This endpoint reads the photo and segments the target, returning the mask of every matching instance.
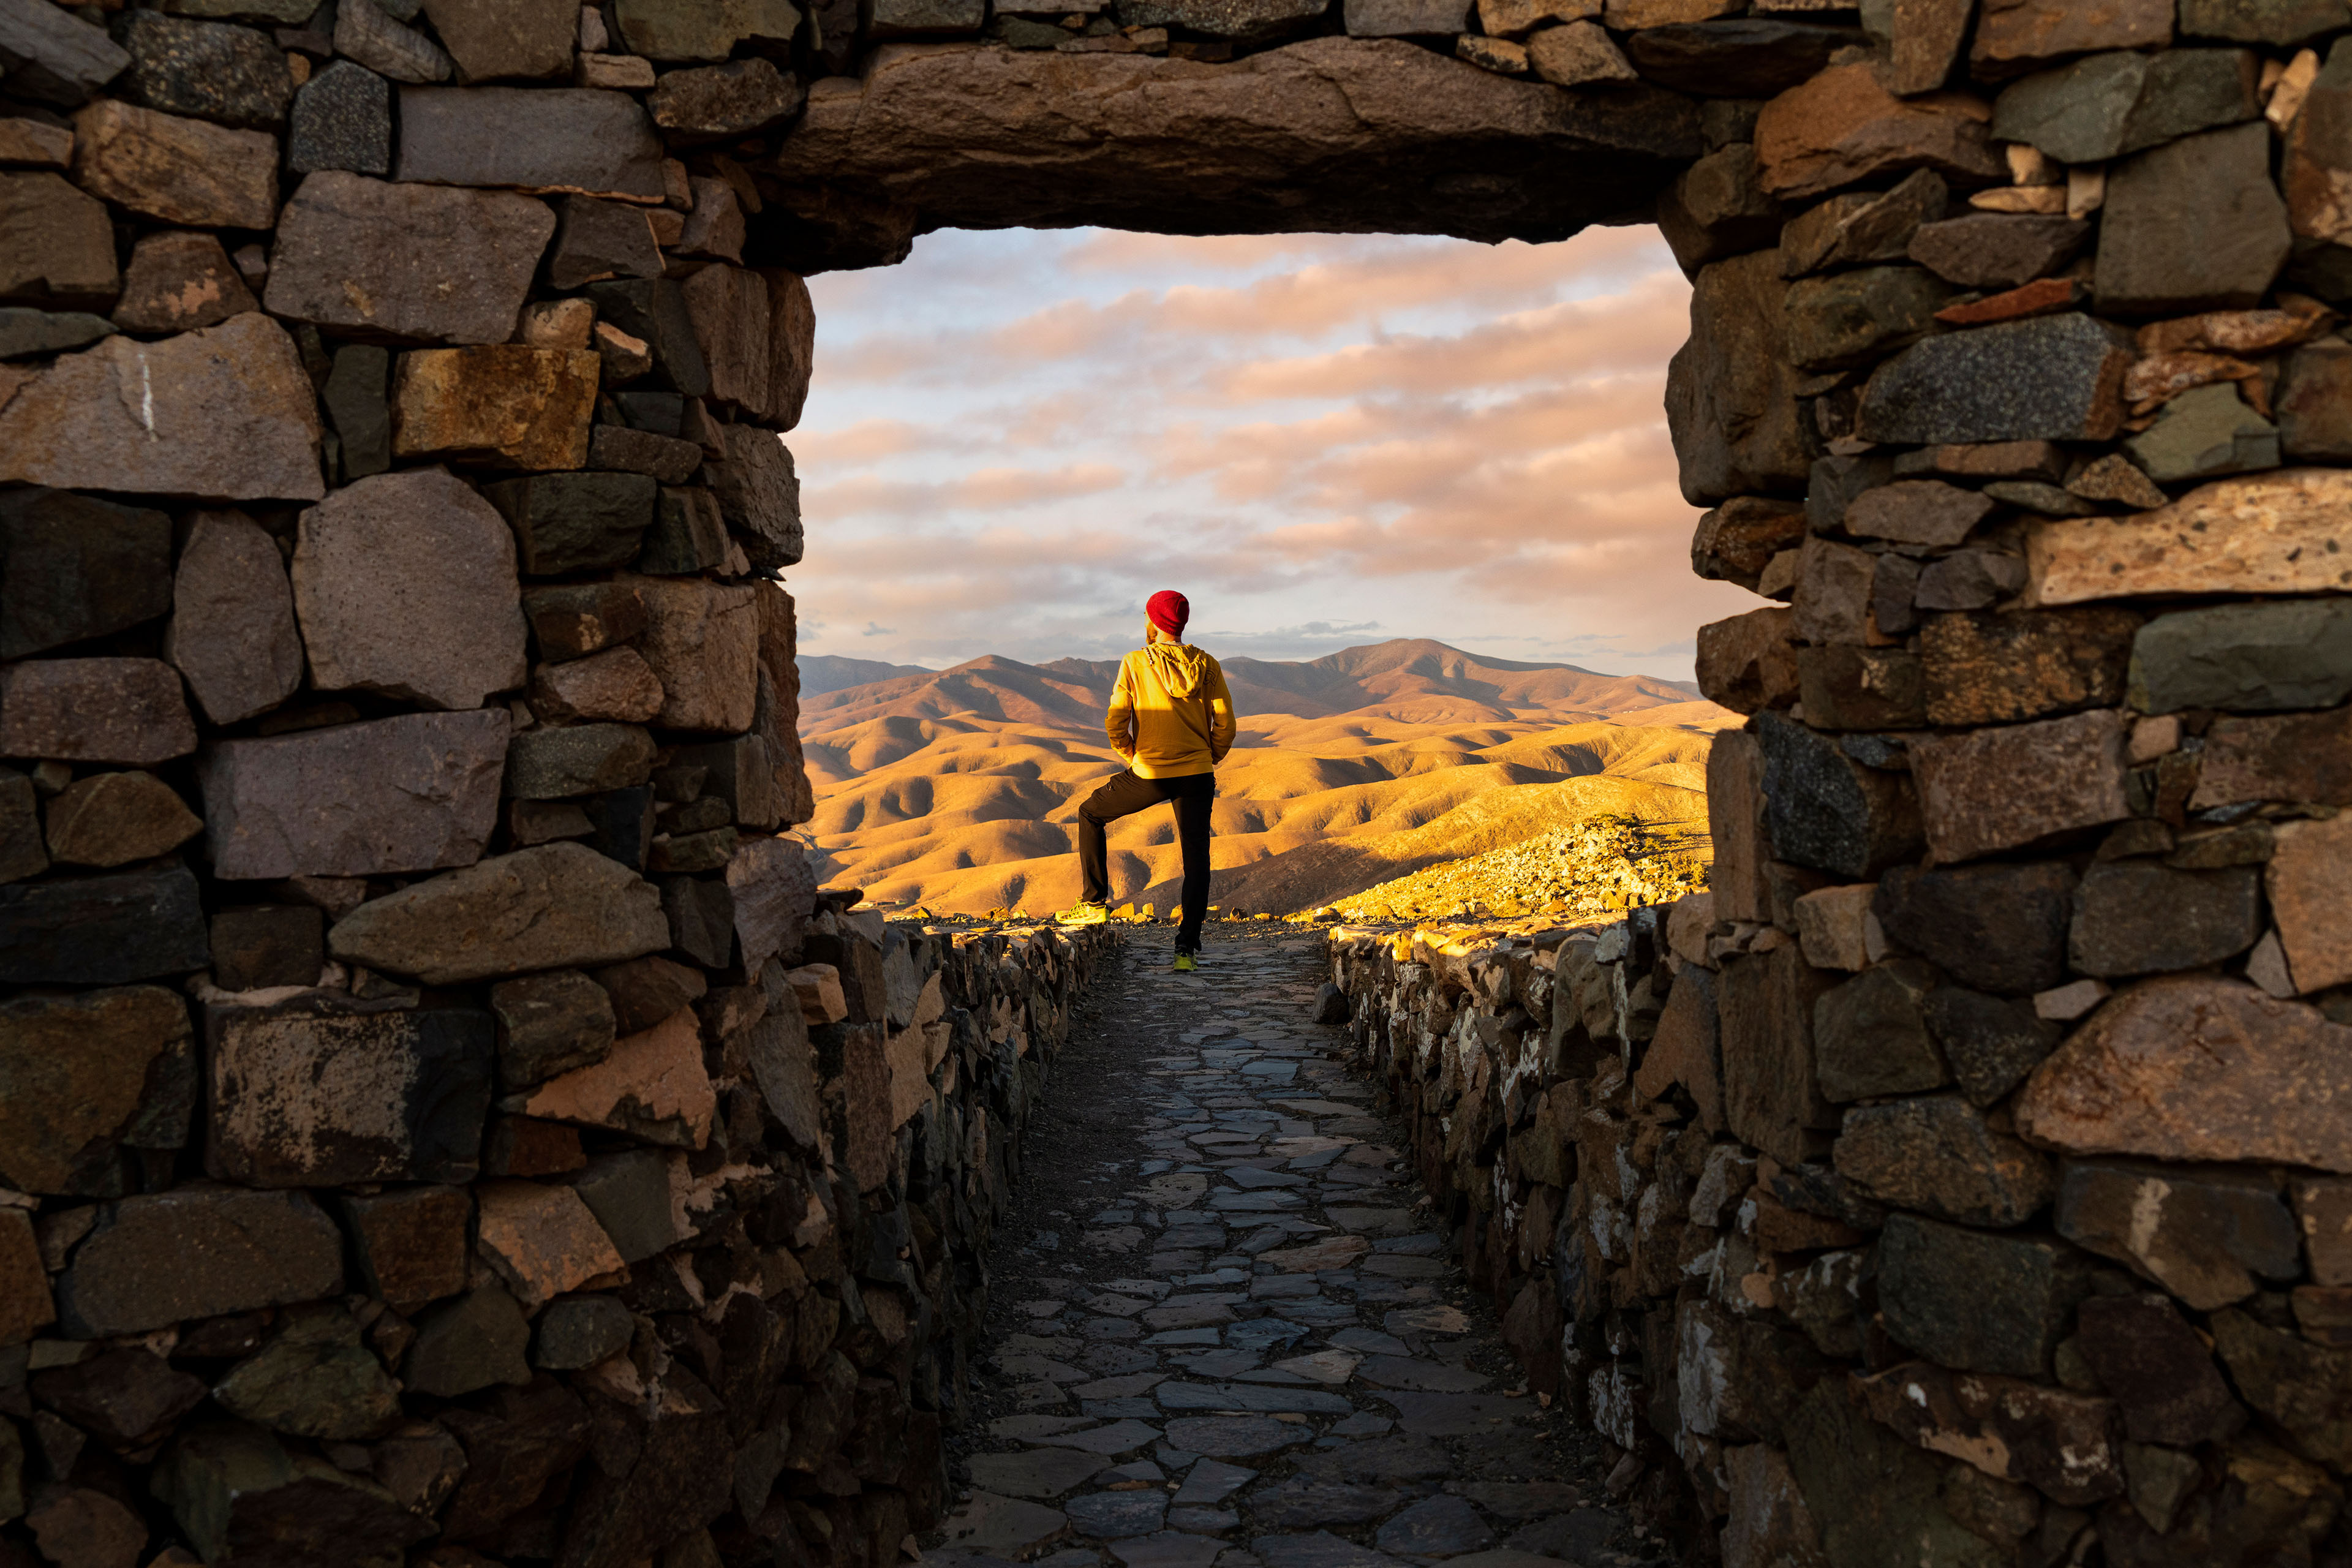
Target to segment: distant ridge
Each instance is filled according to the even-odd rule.
[[[799,657],[796,661],[800,674],[802,695],[820,694],[907,675],[924,675],[932,673],[923,667],[901,665],[835,656],[811,655]]]

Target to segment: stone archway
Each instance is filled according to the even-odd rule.
[[[781,827],[803,816],[788,594],[804,535],[789,455],[815,334],[801,271],[888,262],[928,228],[1091,223],[1180,232],[1380,229],[1539,240],[1654,216],[1696,286],[1668,398],[1700,572],[1782,600],[1701,634],[1702,682],[1755,720],[1710,768],[1719,868],[1710,902],[1633,920],[1486,1031],[1549,1047],[1546,1096],[1498,1098],[1486,1149],[1509,1223],[1477,1227],[1535,1363],[1659,1477],[1646,1495],[1701,1557],[1866,1564],[1899,1540],[1943,1563],[2105,1550],[2114,1563],[2299,1553],[2333,1529],[2342,1447],[2347,953],[2342,526],[2352,391],[2343,339],[2347,68],[2320,65],[2352,17],[2322,0],[1874,0],[1855,13],[1760,0],[1131,0],[1033,13],[965,0],[496,2],[212,0],[111,15],[0,0],[0,757],[1,1502],[34,1431],[26,1490],[40,1541],[181,1537],[210,1562],[278,1562],[403,1541],[443,1562],[885,1562],[937,1510],[979,1238],[1088,953],[1045,936],[966,942],[887,930],[820,900]],[[1423,1022],[1455,1016],[1474,964],[1380,975]],[[1604,1139],[1562,1120],[1611,1060]]]

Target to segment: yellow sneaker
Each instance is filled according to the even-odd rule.
[[[1066,928],[1079,928],[1108,923],[1110,917],[1108,909],[1106,903],[1082,901],[1056,916],[1057,923]]]
[[[1175,973],[1185,973],[1196,972],[1199,966],[1195,955],[1190,952],[1181,951],[1174,955],[1172,968]]]

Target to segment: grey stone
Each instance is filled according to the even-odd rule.
[[[66,108],[80,103],[111,80],[130,63],[130,56],[100,29],[62,9],[28,1],[0,7],[0,56],[8,61],[7,89],[12,94]]]
[[[167,514],[51,489],[36,489],[0,494],[0,659],[12,659],[129,628],[163,615],[171,605],[171,522]]]
[[[754,426],[721,425],[719,428],[726,457],[704,465],[724,521],[739,538],[752,566],[762,571],[781,570],[799,563],[804,551],[799,483],[789,451],[774,433]]]
[[[0,360],[30,357],[79,349],[112,334],[119,329],[104,317],[83,312],[46,310],[18,307],[0,307]]]
[[[336,52],[383,76],[405,83],[427,83],[446,79],[453,68],[450,59],[429,37],[394,19],[374,0],[339,0],[333,27]]]
[[[2352,694],[2352,606],[2335,600],[2315,599],[2217,606],[2159,616],[2139,629],[2131,651],[2129,701],[2139,711],[2161,714],[2197,708],[2254,711],[2333,708]]]
[[[1923,1013],[1931,1033],[1963,1094],[1979,1108],[2000,1100],[2055,1048],[2061,1034],[2056,1026],[2037,1016],[2029,1003],[1992,996],[1960,986],[1943,984],[1932,991],[1924,1001]]]
[[[92,1227],[57,1281],[58,1308],[64,1331],[78,1337],[142,1334],[180,1322],[316,1300],[340,1293],[343,1284],[341,1237],[331,1220],[303,1193],[194,1187],[103,1205]]]
[[[195,737],[177,674],[169,666],[154,659],[93,658],[25,661],[0,668],[0,755],[151,766],[194,750]]]
[[[264,300],[273,314],[404,342],[484,344],[507,342],[555,221],[545,204],[509,193],[443,189],[426,184],[388,183],[334,169],[307,175],[282,214]]]
[[[1686,273],[1695,273],[1703,264],[1770,246],[1781,225],[1781,205],[1762,191],[1753,146],[1744,140],[1713,151],[1685,171],[1658,200],[1658,227]]]
[[[1166,1440],[1181,1450],[1214,1458],[1238,1458],[1274,1453],[1312,1439],[1312,1428],[1283,1423],[1265,1416],[1235,1416],[1180,1417],[1167,1422]]]
[[[723,6],[681,4],[677,0],[618,0],[613,14],[621,37],[634,52],[656,60],[726,60],[739,44],[749,42],[778,46],[788,44],[797,31],[800,16],[789,0],[738,0]]]
[[[1903,260],[1908,254],[1911,239],[1923,224],[1939,220],[1949,200],[1948,186],[1933,170],[1916,170],[1888,192],[1844,193],[1829,198],[1793,219],[1781,230],[1780,246],[1786,275],[1794,278],[1829,267]]]
[[[684,292],[675,279],[658,279],[645,280],[618,280],[591,285],[585,292],[596,306],[599,318],[645,342],[653,354],[655,384],[688,398],[699,398],[712,392],[711,378]]]
[[[1252,1552],[1268,1568],[1393,1568],[1399,1560],[1359,1545],[1324,1530],[1307,1535],[1255,1537],[1250,1542]]]
[[[663,950],[670,941],[656,888],[584,845],[555,842],[487,859],[472,868],[448,872],[361,905],[331,928],[329,944],[333,956],[441,985],[550,968],[608,963]]]
[[[537,1321],[531,1357],[533,1365],[554,1371],[577,1371],[604,1362],[627,1349],[635,1334],[635,1319],[618,1299],[604,1294],[558,1298],[543,1310]]]
[[[391,369],[390,354],[384,348],[369,344],[350,344],[336,351],[332,370],[321,390],[321,401],[335,426],[340,444],[341,476],[348,482],[387,470],[392,461],[392,429],[388,391]]]
[[[1139,0],[1120,5],[1119,19],[1129,25],[1177,26],[1210,37],[1229,39],[1238,47],[1263,47],[1312,29],[1315,19],[1326,14],[1328,0]]]
[[[317,1186],[386,1181],[462,1183],[474,1179],[491,1094],[496,1026],[488,1013],[449,1007],[356,1015],[300,1002],[268,1008],[214,1007],[206,1016],[208,1091],[206,1171],[214,1177],[257,1186]]]
[[[405,1390],[437,1398],[455,1398],[499,1384],[521,1385],[530,1383],[532,1374],[526,1354],[531,1331],[520,1308],[503,1288],[492,1282],[428,1311],[417,1321],[417,1335],[403,1363],[402,1379]]]
[[[113,320],[118,326],[135,331],[171,332],[210,326],[258,306],[215,236],[192,231],[164,231],[143,236],[136,242]]]
[[[2198,967],[2220,963],[2252,946],[2263,930],[2258,869],[2250,866],[2214,870],[2179,870],[2148,861],[2114,861],[2087,868],[2076,892],[2069,944],[2070,963],[2081,973],[2110,978]]]
[[[1168,1505],[1166,1492],[1144,1490],[1098,1492],[1068,1499],[1061,1506],[1078,1533],[1100,1539],[1118,1539],[1146,1535],[1161,1529]]]
[[[1927,563],[1918,574],[1912,600],[1914,608],[1924,612],[1985,610],[2022,587],[2027,574],[2024,562],[2017,556],[1988,551],[1967,550]]]
[[[175,666],[209,719],[215,724],[233,723],[275,707],[299,688],[304,659],[284,560],[271,536],[240,511],[205,511],[193,514],[171,585],[173,616],[163,640],[163,657]]]
[[[1450,1557],[1480,1551],[1495,1543],[1493,1532],[1471,1504],[1457,1496],[1442,1494],[1418,1501],[1391,1517],[1377,1532],[1376,1543],[1380,1551],[1402,1556]]]
[[[2332,337],[2294,350],[2286,359],[2284,377],[2273,397],[2282,450],[2289,458],[2339,461],[2352,457],[2352,345]]]
[[[1999,1228],[2019,1226],[2049,1204],[2057,1187],[2052,1161],[2011,1134],[1992,1129],[1981,1112],[1959,1096],[1941,1093],[1850,1110],[1832,1152],[1836,1170],[1871,1199],[1961,1225]]]
[[[719,568],[727,560],[728,531],[714,493],[707,489],[663,489],[654,524],[646,534],[635,569],[651,575],[691,575]],[[618,431],[614,434],[685,448],[698,462],[700,448],[634,431]],[[634,468],[633,463],[614,462],[599,466]],[[599,432],[614,428],[599,426]]]
[[[1813,1005],[1814,1060],[1822,1096],[1834,1104],[1890,1095],[1918,1093],[1941,1087],[1951,1079],[1924,1018],[1922,1004],[1936,982],[1932,970],[1914,960],[1897,960],[1874,966],[1822,994]]]
[[[362,1344],[359,1324],[341,1303],[299,1308],[285,1315],[268,1346],[232,1367],[213,1390],[213,1398],[235,1417],[292,1435],[327,1441],[358,1441],[383,1435],[401,1416],[398,1391],[373,1352]]]
[[[1979,213],[1921,225],[1910,238],[1906,254],[1949,282],[1962,288],[1999,291],[2015,288],[2063,268],[2089,237],[2090,224],[2057,216]]]
[[[2183,139],[2123,161],[2109,172],[2095,273],[2096,307],[2102,314],[2153,316],[2251,308],[2260,303],[2285,261],[2291,245],[2286,208],[2270,177],[2271,129],[2260,122]]]
[[[1643,26],[1625,39],[1626,51],[1644,80],[1675,89],[1722,98],[1767,99],[1798,86],[1825,68],[1837,50],[1864,42],[1861,30],[1768,16],[1749,16]]]
[[[1927,270],[1918,268],[1880,267],[1804,279],[1790,285],[1786,298],[1785,342],[1790,359],[1799,369],[1816,372],[1853,367],[1873,362],[1936,331],[1935,312],[1949,300],[1952,290]]]
[[[557,575],[627,564],[637,555],[642,536],[654,521],[659,485],[649,476],[624,473],[547,473],[487,485],[482,493],[504,515],[513,533],[521,572],[527,575]]]
[[[2274,468],[2280,464],[2280,438],[2277,429],[2246,405],[2233,384],[2209,384],[2179,395],[2165,405],[2152,428],[2131,437],[2123,445],[2132,459],[2158,484],[2177,484],[2229,474]]]
[[[1943,1367],[2031,1378],[2047,1377],[2052,1357],[2077,1304],[2091,1289],[2091,1268],[2083,1254],[2053,1237],[1986,1233],[1897,1213],[1890,1216],[1879,1242],[1879,1299],[1888,1334]]]
[[[199,771],[215,875],[226,879],[257,880],[301,876],[361,877],[469,865],[479,859],[496,826],[500,777],[507,765],[510,717],[493,708],[458,713],[410,714],[272,737],[219,742],[204,755]]]
[[[2297,1231],[2276,1181],[2265,1173],[2218,1167],[2122,1161],[2069,1160],[2063,1165],[2054,1225],[2061,1235],[2089,1250],[2124,1264],[2168,1290],[2196,1310],[2210,1311],[2251,1296],[2260,1281],[2283,1282],[2301,1275],[2302,1256]]]
[[[110,307],[120,285],[111,222],[105,204],[82,192],[56,173],[39,171],[0,174],[0,299],[46,306],[86,306],[102,310]]]
[[[1312,1479],[1301,1475],[1253,1495],[1253,1516],[1264,1526],[1279,1530],[1300,1530],[1332,1524],[1364,1524],[1387,1515],[1402,1499],[1402,1494],[1391,1488],[1363,1486],[1340,1481]],[[1245,1480],[1254,1473],[1244,1472]]]
[[[2065,943],[2076,879],[2063,864],[2025,864],[1927,869],[1898,866],[1881,878],[1872,908],[1890,941],[1927,959],[1969,987],[2005,995],[2027,995],[2059,984],[2065,975]]]
[[[658,278],[665,265],[644,206],[572,195],[561,202],[554,247],[548,258],[549,282],[556,289],[570,290],[588,282],[617,277]]]
[[[1861,493],[1847,505],[1842,521],[1845,531],[1861,537],[1884,539],[1898,543],[1946,548],[1958,544],[1996,510],[1994,501],[1984,494],[1934,479],[1906,479]]]
[[[1766,825],[1775,851],[1783,859],[1858,879],[1866,879],[1916,854],[1922,841],[1917,806],[1899,774],[1864,766],[1853,759],[1836,741],[1772,714],[1759,714],[1752,724],[1765,758]]]
[[[751,134],[798,112],[804,101],[805,90],[797,76],[780,70],[764,58],[730,60],[722,65],[663,73],[646,102],[656,124],[676,136],[691,139],[717,139]]]
[[[590,89],[440,88],[404,86],[400,94],[398,174],[404,182],[556,191],[657,201],[665,196],[662,145],[644,109],[626,93]]]
[[[729,885],[720,879],[673,876],[661,879],[664,907],[671,926],[673,947],[697,963],[714,969],[728,968],[735,940],[734,899]]]
[[[322,910],[311,907],[286,905],[226,910],[211,917],[210,932],[215,982],[222,990],[235,992],[266,987],[316,984],[324,963]]]
[[[122,97],[148,108],[245,128],[274,128],[283,123],[294,86],[284,55],[265,34],[251,28],[134,10],[125,15],[116,35],[131,57],[131,68],[116,87]]]
[[[507,754],[505,793],[511,798],[529,800],[562,799],[641,784],[650,777],[656,750],[651,737],[642,726],[613,723],[597,723],[554,727],[539,727],[514,736]]]
[[[1666,404],[1685,499],[1694,505],[1711,505],[1739,494],[1796,493],[1811,464],[1783,335],[1787,289],[1778,251],[1762,251],[1717,263],[1701,270],[1692,295],[1692,335],[1669,364]]]
[[[2183,37],[2286,46],[2305,44],[2344,26],[2333,0],[2179,0],[2179,30]]]
[[[675,1218],[669,1163],[658,1150],[640,1149],[597,1158],[573,1180],[576,1190],[625,1260],[635,1264],[664,1252],[682,1239]]]
[[[476,709],[488,694],[523,685],[525,637],[515,571],[515,539],[497,511],[462,481],[437,468],[376,475],[344,489],[301,514],[292,567],[294,596],[315,688],[328,690],[356,688],[444,709]]]
[[[1824,1378],[1793,1405],[1785,1422],[1789,1468],[1796,1494],[1776,1509],[1776,1542],[1787,1543],[1782,1562],[1811,1560],[1854,1565],[1880,1562],[1889,1542],[1901,1541],[1926,1561],[1953,1568],[2000,1568],[2016,1557],[1962,1527],[1945,1508],[1943,1482],[1952,1468],[1895,1435],[1832,1378]]]
[[[2113,436],[2122,420],[2121,379],[2135,353],[2126,335],[2080,312],[2068,313],[1944,334],[1916,344],[1879,368],[1865,386],[1855,426],[1863,439],[1906,444],[1969,443],[2028,439],[2104,440]]]
[[[336,60],[303,85],[296,93],[289,130],[287,166],[297,174],[332,170],[381,176],[390,172],[392,151],[391,86],[383,78],[350,60]]]
[[[2102,163],[2193,133],[2260,117],[2255,58],[2240,50],[2175,49],[2153,55],[2125,51],[2086,57],[2061,68],[2031,76],[2005,89],[1996,103],[1993,133],[1997,140],[2029,143],[2063,164]]]
[[[572,68],[580,27],[579,10],[563,0],[427,0],[423,8],[454,62],[460,80],[467,83],[501,79],[544,79],[567,75]]]
[[[1344,30],[1351,37],[1449,37],[1467,31],[1471,8],[1470,0],[1343,0]]]
[[[0,887],[0,982],[20,984],[118,984],[193,972],[209,964],[209,947],[195,878],[184,867],[174,866],[65,880]]]
[[[247,1555],[258,1555],[242,1545],[248,1541],[268,1541],[272,1551],[291,1561],[325,1562],[347,1553],[355,1540],[379,1545],[393,1555],[432,1531],[431,1521],[412,1513],[383,1486],[309,1454],[291,1454],[269,1434],[248,1426],[216,1425],[184,1433],[173,1443],[155,1474],[157,1489],[169,1498],[182,1532],[200,1554],[224,1561],[233,1540]]]
[[[592,1065],[607,1056],[617,1035],[614,1009],[605,989],[577,970],[558,970],[502,982],[490,987],[488,1005],[499,1022],[498,1056],[499,1083],[509,1089],[523,1088],[573,1068]]]

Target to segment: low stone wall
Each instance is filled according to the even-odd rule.
[[[2084,967],[2106,906],[2095,892],[2074,902],[2073,959],[2016,975],[2017,944],[1910,914],[1902,880],[1814,889],[1791,866],[1728,867],[1766,879],[1767,920],[1723,920],[1720,889],[1588,930],[1469,929],[1334,933],[1333,981],[1349,994],[1355,1047],[1408,1118],[1416,1165],[1454,1222],[1473,1282],[1492,1294],[1536,1390],[1572,1402],[1625,1455],[1613,1480],[1680,1535],[1690,1558],[1745,1568],[1789,1564],[2057,1564],[2302,1563],[2343,1561],[2352,1258],[2341,1085],[2352,1037],[2325,1012],[2195,973],[2143,981],[2113,995]],[[2021,889],[2003,907],[2011,921],[2068,923],[2065,889],[2040,904]],[[2177,933],[2195,914],[2141,889],[2130,918]],[[2260,1068],[2260,1047],[2296,1041],[2291,1072]],[[1717,824],[1747,808],[1735,793],[1717,802]]]
[[[708,971],[658,956],[502,979],[483,952],[427,982],[230,994],[200,978],[194,1001],[154,984],[24,995],[0,1005],[0,1563],[169,1562],[248,1564],[557,1563],[573,1568],[793,1562],[885,1565],[941,1511],[942,1427],[958,1423],[992,1218],[1019,1171],[1023,1129],[1109,933],[926,931],[847,911],[802,880],[755,963]]]

